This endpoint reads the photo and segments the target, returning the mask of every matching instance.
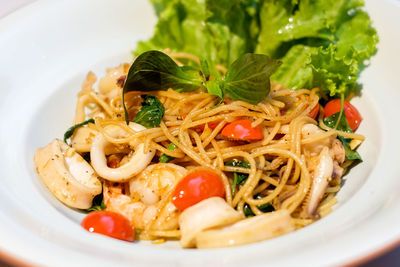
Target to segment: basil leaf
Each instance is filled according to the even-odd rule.
[[[343,111],[341,117],[339,112],[336,113],[328,117],[324,118],[324,123],[329,127],[334,129],[336,125],[336,129],[342,131],[346,132],[353,133],[353,132],[350,127],[347,119]],[[362,161],[362,159],[358,152],[350,148],[350,143],[351,139],[338,135],[338,138],[342,143],[345,150],[345,155],[346,159],[353,160],[358,160]]]
[[[275,210],[273,206],[269,203],[268,203],[258,206],[258,210],[259,209],[263,212],[265,213],[274,211]]]
[[[89,211],[104,210],[106,207],[104,203],[103,197],[103,193],[101,193],[93,198],[92,207],[86,210],[86,211],[91,212]]]
[[[342,143],[345,150],[345,155],[346,159],[353,160],[358,160],[362,161],[362,159],[358,152],[350,148],[350,143],[351,139],[343,137],[343,136],[338,135],[338,139],[341,140]]]
[[[180,92],[188,92],[196,90],[202,87],[203,80],[199,71],[193,68],[187,66],[183,67],[178,66],[169,56],[159,51],[152,51],[145,52],[136,58],[129,70],[126,80],[124,84],[123,93],[131,91],[147,91],[166,90],[170,88]]]
[[[220,85],[220,81],[218,80],[213,80],[211,81],[206,82],[206,86],[209,94],[214,95],[215,95],[219,96],[222,101],[223,96],[223,92]]]
[[[248,204],[246,202],[243,208],[244,215],[247,217],[251,217],[255,216],[255,215]]]
[[[188,92],[196,90],[203,87],[203,82],[201,72],[191,67],[186,66],[180,67],[167,55],[159,51],[153,51],[145,52],[138,56],[131,66],[125,81],[123,89],[122,100],[126,121],[128,124],[128,114],[125,105],[124,97],[125,93],[132,91],[147,91],[166,90],[170,88],[180,92]]]
[[[157,127],[159,126],[164,115],[164,108],[162,104],[158,99],[156,96],[150,95],[142,95],[143,100],[142,107],[133,120],[133,122],[135,122],[144,126],[147,128],[152,128]]]
[[[269,203],[265,203],[267,204],[260,205],[256,207],[261,211],[265,213],[274,211],[276,209]],[[251,217],[255,216],[255,215],[248,204],[246,202],[243,208],[244,215],[247,217]],[[258,194],[253,198],[258,199],[260,199],[264,197],[260,194]]]
[[[74,125],[69,128],[64,134],[64,142],[67,143],[67,139],[69,139],[73,134],[76,129],[89,123],[93,123],[95,122],[94,119],[89,119],[81,123],[77,124]]]
[[[351,133],[353,132],[350,127],[344,112],[342,114],[341,118],[339,118],[340,116],[340,112],[338,112],[328,117],[324,118],[324,122],[328,127],[342,131]],[[335,127],[336,125],[336,129]]]
[[[232,195],[234,195],[236,190],[236,187],[239,185],[243,185],[248,178],[249,175],[246,173],[240,173],[234,172],[233,175],[234,177],[233,182],[231,186]],[[250,168],[250,166],[249,162],[245,161],[241,161],[234,159],[224,163],[225,166],[241,167],[246,168]]]
[[[206,81],[208,81],[211,74],[209,64],[207,60],[201,59],[200,62],[201,70],[203,74]]]
[[[247,53],[232,63],[232,64],[228,70],[222,84],[224,92],[228,94],[233,100],[241,100],[252,104],[256,104],[265,99],[270,90],[270,77],[277,69],[281,63],[280,61],[274,60],[265,55]]]
[[[175,158],[164,153],[160,156],[159,161],[161,163],[167,163],[174,159]],[[170,143],[167,147],[168,150],[173,150],[177,148],[177,147],[174,143]]]

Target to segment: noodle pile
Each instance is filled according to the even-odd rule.
[[[226,193],[226,202],[243,215],[245,208],[249,208],[255,216],[264,214],[258,207],[268,203],[276,210],[285,209],[289,211],[297,228],[301,228],[330,213],[336,201],[335,195],[340,189],[341,177],[331,179],[319,205],[316,214],[312,216],[306,214],[305,207],[308,203],[316,157],[303,148],[308,145],[313,146],[334,138],[338,135],[362,141],[364,136],[342,132],[326,127],[323,122],[323,108],[319,111],[319,126],[325,130],[309,137],[302,136],[303,125],[318,123],[308,115],[318,102],[320,93],[318,89],[292,91],[278,84],[272,84],[269,96],[257,105],[225,98],[220,104],[218,97],[200,91],[188,93],[181,93],[173,90],[145,92],[156,96],[165,107],[165,114],[159,127],[147,129],[136,133],[126,124],[121,99],[122,88],[115,86],[105,89],[107,80],[127,73],[130,64],[124,64],[108,72],[106,77],[101,80],[99,92],[95,92],[92,88],[96,80],[95,74],[89,73],[79,95],[76,110],[75,123],[83,122],[87,118],[95,118],[95,124],[90,123],[86,126],[102,133],[107,141],[119,149],[118,153],[108,155],[108,160],[117,157],[117,164],[123,164],[124,158],[129,157],[130,149],[143,142],[145,152],[153,150],[157,152],[152,162],[157,163],[160,156],[164,154],[174,158],[171,162],[189,170],[200,166],[210,168],[221,176]],[[249,142],[225,139],[220,133],[224,126],[233,121],[244,118],[253,120],[252,127],[260,126],[265,136],[261,141]],[[165,230],[155,227],[157,220],[163,220],[163,210],[171,197],[172,191],[165,192],[164,201],[158,206],[157,215],[141,230],[140,239],[179,238],[179,229]],[[125,102],[131,120],[141,108],[141,96],[144,92],[135,91],[125,94]],[[114,183],[105,181],[103,185],[103,192],[110,197],[114,194],[121,194],[130,197],[129,186],[125,183]],[[241,186],[232,186],[234,172],[248,174],[248,178]],[[181,53],[171,55],[179,64],[181,60],[199,61],[195,57]],[[126,134],[116,137],[108,133],[107,128],[111,125],[116,126],[123,130]],[[245,161],[249,163],[250,168],[224,165],[229,160]],[[346,161],[340,167],[346,169],[352,162]],[[173,150],[166,148],[172,142],[177,148]],[[220,66],[219,70],[224,73],[224,68]]]

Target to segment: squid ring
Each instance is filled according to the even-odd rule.
[[[141,143],[135,147],[135,151],[127,163],[117,168],[111,168],[107,166],[107,161],[104,150],[107,145],[110,144],[104,137],[102,133],[98,133],[93,140],[90,153],[91,157],[91,163],[97,174],[107,180],[115,182],[124,182],[128,180],[135,175],[139,173],[148,166],[155,154],[155,151],[151,150],[147,153],[144,152],[144,145],[145,144]],[[141,125],[131,122],[128,126],[136,132],[141,131],[147,129]],[[113,135],[119,134],[114,131],[112,134]]]

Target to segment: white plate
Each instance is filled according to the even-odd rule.
[[[400,54],[397,49],[400,42],[398,26],[399,6],[393,1],[367,1],[367,8],[380,35],[379,52],[361,78],[364,88],[362,97],[355,100],[364,118],[360,131],[368,138],[359,150],[365,161],[351,171],[342,190],[338,195],[339,202],[332,214],[310,226],[290,234],[271,240],[240,247],[210,250],[184,250],[177,248],[176,244],[152,245],[148,243],[128,243],[88,233],[78,225],[83,215],[60,204],[41,184],[34,170],[33,155],[37,148],[46,144],[53,138],[61,136],[72,120],[76,95],[87,72],[91,70],[100,75],[109,67],[131,59],[130,52],[137,41],[150,37],[156,20],[151,7],[146,1],[120,0],[75,1],[38,1],[0,21],[0,109],[1,119],[0,142],[0,250],[23,261],[37,265],[57,265],[61,266],[94,265],[100,266],[121,265],[153,266],[188,265],[194,266],[245,265],[303,266],[336,265],[356,261],[400,239],[400,143],[399,139],[400,89],[398,85]]]

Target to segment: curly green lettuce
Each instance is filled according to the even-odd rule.
[[[160,50],[168,48],[175,52],[189,52],[211,63],[228,66],[236,59],[246,53],[256,53],[265,54],[272,58],[281,60],[283,63],[270,79],[293,89],[320,87],[326,95],[333,97],[355,93],[360,89],[357,80],[361,72],[366,66],[369,58],[375,54],[378,37],[369,16],[363,9],[364,2],[360,0],[208,0],[201,1],[191,0],[151,0],[159,18],[154,35],[150,40],[139,43],[133,54],[138,55],[149,50]]]

